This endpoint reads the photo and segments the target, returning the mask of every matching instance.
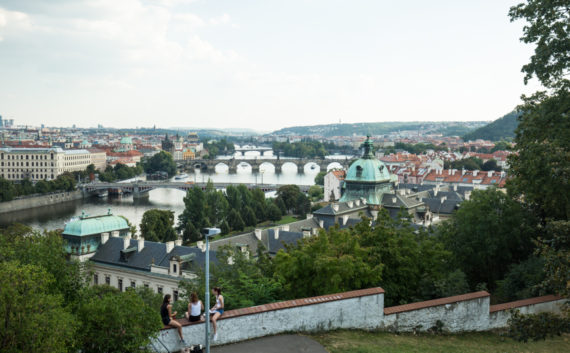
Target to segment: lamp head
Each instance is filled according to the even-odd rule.
[[[205,237],[209,237],[214,236],[221,233],[221,230],[218,228],[202,228],[201,232]]]

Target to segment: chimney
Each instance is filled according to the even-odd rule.
[[[256,238],[260,241],[261,241],[262,234],[262,230],[260,229],[255,229],[254,232]]]
[[[335,202],[332,206],[333,209],[336,213],[339,209],[339,205],[336,203]]]
[[[360,200],[358,199],[354,201],[356,207],[357,205],[357,207],[360,206]]]
[[[462,176],[465,175],[466,171],[465,169],[462,169]]]
[[[314,235],[318,234],[318,228],[312,228],[312,234]]]
[[[127,249],[129,247],[130,243],[131,237],[130,235],[125,235],[127,236],[123,237],[123,250]]]
[[[281,230],[285,231],[289,231],[289,226],[287,223],[286,225],[283,225],[281,226]]]
[[[467,191],[465,194],[465,198],[466,200],[470,200],[471,191]]]
[[[477,177],[477,175],[479,171],[478,170],[474,170],[473,173],[474,178],[476,175]]]
[[[107,232],[105,233],[101,233],[101,245],[105,244],[108,241],[109,237],[109,233]]]
[[[175,246],[182,246],[182,240],[180,239],[178,239],[174,241]]]
[[[319,220],[319,226],[320,228],[324,228],[324,220]]]
[[[488,171],[488,176],[489,178],[493,176],[493,171]]]
[[[119,231],[113,231],[112,233],[111,231],[111,236],[114,237],[119,237]]]
[[[310,213],[306,215],[306,219],[312,219],[313,218],[313,214]]]
[[[366,203],[367,203],[365,198],[361,198],[361,201],[362,205],[366,205]]]
[[[275,228],[274,231],[274,237],[275,239],[279,239],[279,228]]]
[[[349,215],[344,215],[342,218],[343,225],[346,225],[349,217],[347,216]]]
[[[174,246],[174,241],[170,241],[165,243],[166,247],[166,252],[169,253],[173,250]]]
[[[457,191],[457,184],[454,184],[453,187],[453,191]]]
[[[348,201],[347,204],[348,207],[351,208],[352,208],[354,203],[352,202],[354,201]]]
[[[501,178],[504,178],[506,174],[507,173],[503,171],[502,170],[500,174]]]
[[[142,250],[144,247],[144,238],[139,236],[139,238],[137,240],[137,250],[138,252],[142,251]]]
[[[397,198],[396,197],[392,197],[392,203],[396,204],[395,203],[397,202]]]
[[[205,245],[204,241],[197,241],[197,243],[196,244],[199,249],[203,252],[205,252]]]

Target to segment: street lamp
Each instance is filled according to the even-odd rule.
[[[205,272],[205,310],[208,310],[208,312],[205,316],[205,337],[206,353],[210,353],[209,325],[209,308],[210,304],[209,297],[209,237],[214,236],[221,233],[221,230],[218,228],[203,228],[202,233],[206,240]]]

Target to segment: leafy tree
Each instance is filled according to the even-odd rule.
[[[309,199],[304,194],[300,192],[297,197],[297,198],[295,206],[295,213],[301,217],[302,218],[304,218],[308,212],[310,212],[311,207],[311,203]]]
[[[174,229],[174,212],[169,210],[151,209],[146,211],[143,215],[140,226],[141,234],[144,238],[152,241],[165,242],[177,240],[177,235]]]
[[[132,290],[141,298],[145,305],[153,309],[157,312],[160,312],[160,308],[162,304],[163,300],[163,296],[160,294],[155,292],[151,288],[138,286],[134,289],[129,287],[127,290]]]
[[[237,231],[241,231],[245,228],[245,224],[241,216],[236,210],[237,209],[232,209],[229,213],[227,220],[229,225],[232,230]]]
[[[184,211],[179,216],[179,229],[182,230],[187,229],[187,224],[192,223],[195,228],[199,229],[205,226],[205,197],[204,193],[201,188],[195,187],[188,190],[183,200],[185,205]]]
[[[257,223],[257,219],[253,210],[251,207],[247,206],[244,211],[243,214],[243,219],[246,226],[255,226]]]
[[[274,203],[279,209],[282,215],[286,215],[287,213],[287,208],[283,199],[278,197],[279,198],[276,198]]]
[[[282,200],[285,206],[287,211],[294,209],[297,204],[298,197],[301,192],[297,185],[285,185],[278,188],[277,193],[277,198]]]
[[[505,141],[500,141],[495,144],[495,145],[491,150],[490,152],[492,153],[498,151],[509,151],[513,148],[511,144]],[[513,131],[513,138],[514,136],[514,129]]]
[[[522,198],[526,204],[536,212],[544,222],[548,218],[563,220],[570,220],[570,185],[568,181],[570,177],[570,138],[570,120],[568,116],[570,109],[570,92],[566,90],[561,90],[548,97],[543,91],[524,99],[524,105],[519,108],[525,113],[521,116],[515,139],[517,152],[509,156],[509,173],[511,177],[508,181],[507,187],[509,192],[513,197]]]
[[[542,257],[531,256],[527,259],[517,264],[512,264],[509,269],[504,278],[498,282],[496,293],[495,293],[501,302],[506,302],[519,300],[541,295],[543,293],[538,286],[545,280],[544,265],[545,261]],[[545,292],[552,293],[549,290]]]
[[[217,191],[214,187],[212,182],[209,178],[206,188],[205,193],[205,197],[204,212],[205,216],[209,221],[210,225],[215,226],[219,225],[226,215],[228,210],[229,206],[228,202],[222,191]]]
[[[150,342],[151,337],[156,336],[162,324],[158,310],[146,304],[141,297],[133,290],[121,292],[114,288],[104,285],[102,286],[94,286],[84,291],[82,298],[77,310],[77,315],[80,326],[77,338],[80,342],[81,350],[86,353],[95,352],[139,352],[141,347],[147,346]]]
[[[570,25],[570,14],[568,1],[532,0],[527,0],[526,3],[521,3],[510,8],[509,14],[511,21],[520,20],[525,20],[528,24],[523,27],[523,36],[520,40],[528,44],[536,44],[534,55],[530,57],[530,62],[521,68],[525,75],[525,84],[535,75],[545,87],[561,87],[568,84],[568,77],[570,62]]]
[[[540,285],[545,289],[552,289],[561,296],[568,297],[570,293],[570,221],[551,221],[546,226],[544,238],[539,238],[539,245],[538,254],[544,258],[545,264],[544,269],[546,277],[545,281]]]
[[[0,202],[9,201],[11,201],[16,195],[16,191],[13,183],[8,180],[4,178],[0,177]]]
[[[325,171],[320,171],[315,177],[314,181],[316,185],[324,186],[324,176],[328,173]]]
[[[313,201],[317,201],[322,200],[324,195],[323,188],[317,185],[314,185],[309,188],[308,193],[312,200]]]
[[[192,223],[193,222],[187,222],[182,234],[184,245],[188,245],[199,240],[203,238],[203,236],[199,231]]]
[[[522,207],[518,202],[514,201],[502,192],[492,188],[484,190],[474,190],[470,200],[463,202],[460,209],[456,212],[450,222],[439,227],[447,248],[452,251],[455,261],[455,265],[465,273],[472,288],[481,283],[485,283],[490,290],[495,289],[496,281],[502,279],[507,272],[510,265],[527,259],[533,250],[532,238],[534,234],[536,222],[532,214]]]
[[[489,159],[488,161],[484,162],[481,168],[484,171],[501,171],[502,169],[501,167],[497,165],[497,161],[494,159]]]
[[[155,172],[162,171],[168,173],[169,177],[171,177],[176,174],[176,164],[173,159],[171,154],[165,151],[161,151],[150,158],[144,162],[143,167],[144,165],[144,170],[148,175]]]
[[[48,182],[44,180],[39,180],[35,185],[35,193],[43,194],[47,193],[51,191],[51,184]]]
[[[225,220],[221,223],[220,228],[222,236],[223,235],[227,235],[231,230],[229,225],[227,221]]]
[[[77,324],[69,310],[65,308],[62,294],[54,294],[51,288],[55,286],[55,280],[53,276],[40,266],[24,264],[14,261],[1,261],[0,266],[0,317],[2,317],[2,328],[0,332],[0,351],[5,352],[67,352],[73,345]]]
[[[274,203],[272,202],[268,202],[267,209],[267,215],[268,219],[274,222],[275,222],[281,219],[282,215],[281,211],[278,206]]]

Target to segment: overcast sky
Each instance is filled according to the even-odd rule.
[[[465,0],[397,1],[368,0],[7,0],[0,0],[0,116],[15,119],[16,124],[89,127],[99,124],[111,127],[239,127],[267,130],[296,125],[361,122],[438,120],[493,120],[509,112],[520,102],[520,94],[538,89],[536,85],[524,86],[520,67],[527,62],[533,48],[519,42],[523,24],[509,22],[508,9],[520,1],[489,0],[469,1]]]

